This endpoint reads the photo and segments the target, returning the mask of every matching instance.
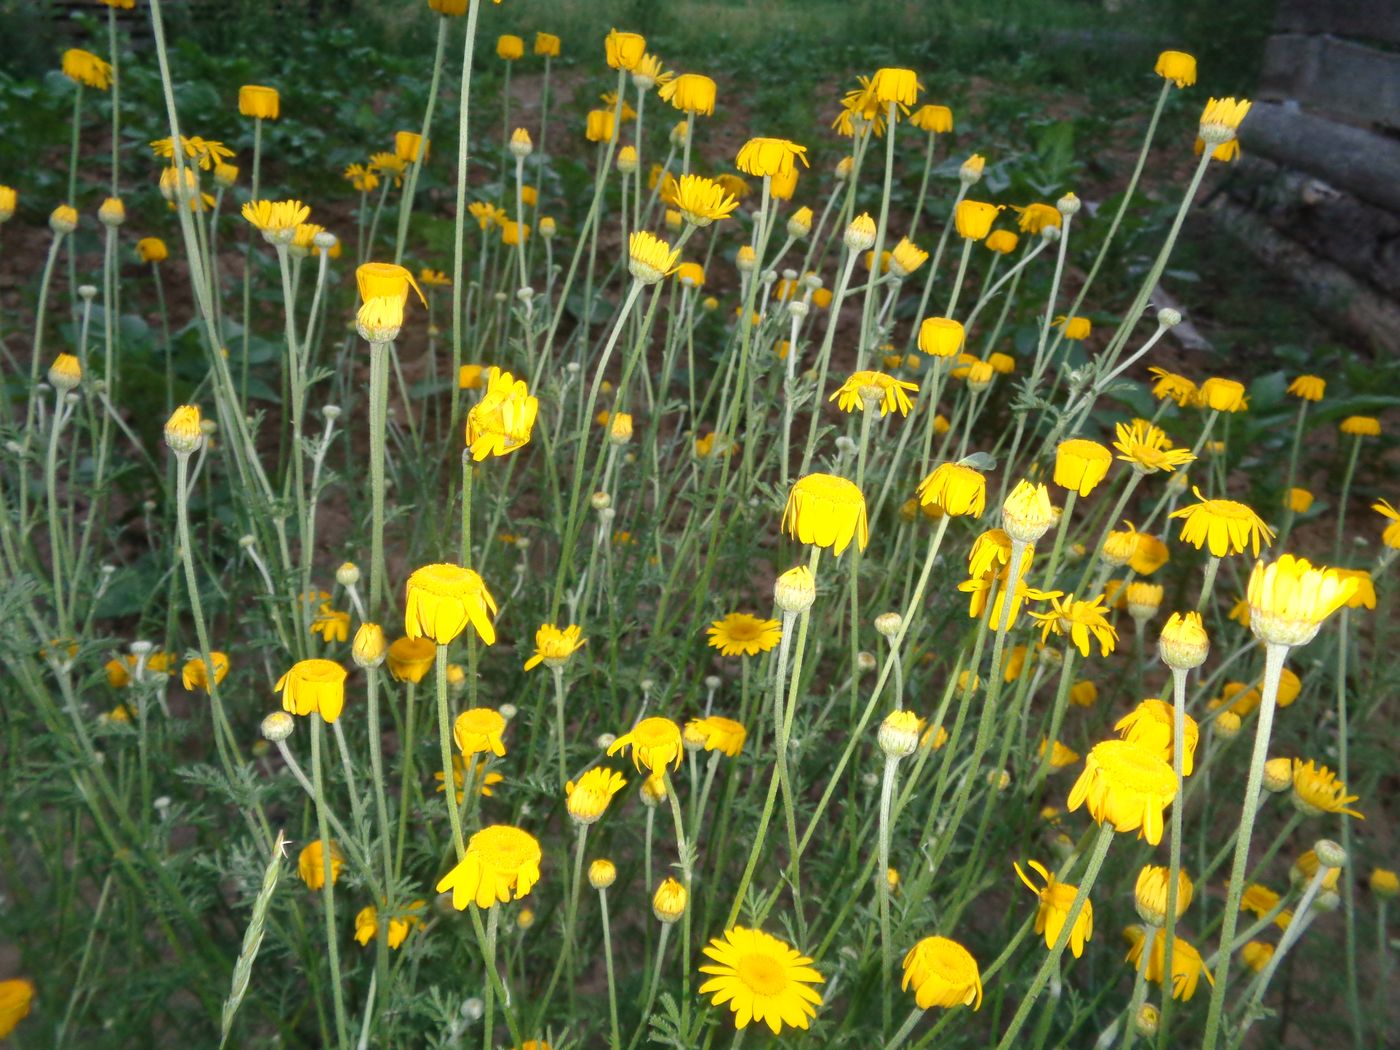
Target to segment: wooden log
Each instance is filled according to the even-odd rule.
[[[1267,40],[1256,97],[1262,100],[1295,101],[1308,111],[1326,111],[1353,122],[1373,124],[1390,129],[1400,128],[1400,54],[1325,35],[1277,34]]]
[[[1255,152],[1279,163],[1314,175],[1332,185],[1391,212],[1400,214],[1400,143],[1382,135],[1303,112],[1294,105],[1260,102],[1255,104],[1240,128],[1240,141],[1246,152]]]
[[[1378,352],[1400,354],[1400,305],[1372,291],[1336,265],[1319,259],[1302,246],[1276,231],[1263,218],[1222,196],[1216,198],[1208,210],[1221,227],[1231,233],[1261,263],[1294,283],[1306,301],[1324,320],[1364,341]]]

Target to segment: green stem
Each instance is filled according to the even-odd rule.
[[[456,799],[455,787],[452,782],[452,732],[447,691],[447,647],[439,644],[436,648],[435,674],[441,757],[444,774],[445,798],[449,814],[455,852],[459,863],[465,856],[465,847],[460,816]],[[471,757],[466,755],[464,762]]]
[[[350,1046],[348,1018],[345,1005],[339,959],[338,939],[335,917],[332,841],[329,835],[322,771],[322,718],[314,713],[311,717],[311,743],[312,777],[323,866],[322,873],[322,896],[325,919],[328,960],[330,969],[338,1044],[343,1048]]]

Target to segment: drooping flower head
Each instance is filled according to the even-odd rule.
[[[1132,944],[1126,960],[1144,973],[1145,979],[1154,983],[1162,983],[1166,972],[1165,954],[1166,932],[1162,929],[1153,929],[1149,933],[1134,925],[1124,932]],[[1179,936],[1173,941],[1172,980],[1172,999],[1187,1001],[1194,995],[1201,976],[1213,985],[1213,976],[1206,967],[1197,949]],[[1149,938],[1152,944],[1147,947]]]
[[[855,540],[860,550],[864,550],[869,539],[866,505],[860,489],[850,480],[829,474],[813,473],[798,479],[791,488],[780,526],[799,542],[830,549],[838,556]]]
[[[322,659],[308,659],[296,662],[276,683],[275,691],[282,695],[283,709],[290,713],[303,716],[318,712],[326,723],[334,723],[339,716],[344,704],[344,684],[347,673],[343,667],[333,661]]]
[[[687,733],[692,733],[703,739],[703,748],[707,751],[720,751],[728,757],[736,757],[741,751],[746,740],[747,733],[745,728],[741,723],[723,716],[711,715],[703,718],[692,719],[685,727]]]
[[[321,890],[325,885],[326,853],[329,852],[330,881],[333,886],[337,882],[345,863],[343,854],[338,844],[332,840],[327,851],[325,843],[321,839],[310,841],[300,852],[298,858],[298,875],[311,891]]]
[[[209,692],[209,675],[205,660],[197,657],[186,662],[182,668],[182,682],[186,690],[193,690],[199,688]],[[213,650],[209,657],[214,669],[214,686],[222,683],[229,671],[230,663],[228,654]]]
[[[484,707],[467,709],[457,716],[453,726],[453,740],[464,756],[490,753],[502,758],[506,753],[503,737],[507,724],[506,719],[498,710]]]
[[[919,389],[916,383],[900,380],[881,372],[863,370],[852,373],[844,383],[829,397],[828,401],[838,401],[838,407],[847,412],[864,411],[868,400],[879,405],[880,414],[882,418],[892,411],[897,411],[903,416],[907,416],[912,406],[908,393],[916,393]]]
[[[795,171],[795,161],[799,160],[806,166],[806,147],[784,139],[758,137],[751,139],[739,150],[735,163],[738,170],[755,177],[786,175]]]
[[[1056,453],[1053,479],[1055,484],[1078,493],[1081,497],[1089,495],[1105,477],[1113,459],[1108,448],[1095,441],[1083,439],[1070,439],[1059,444]]]
[[[475,571],[447,563],[438,563],[421,567],[410,575],[406,585],[405,632],[409,638],[426,638],[438,645],[447,645],[457,637],[470,622],[487,646],[495,643],[495,630],[490,618],[497,610],[497,605],[482,579]]]
[[[824,979],[812,966],[813,960],[801,954],[787,943],[763,931],[735,926],[710,941],[703,953],[711,961],[698,969],[710,978],[697,988],[698,994],[710,996],[715,1006],[730,1005],[736,1029],[744,1029],[752,1022],[764,1022],[776,1036],[786,1026],[806,1030],[821,1001],[821,995],[811,986],[823,983]]]
[[[668,718],[652,716],[641,720],[629,732],[618,737],[607,749],[607,754],[612,755],[630,746],[635,767],[640,771],[644,768],[653,773],[663,773],[667,767],[679,768],[683,755],[682,734],[680,726]]]
[[[1091,816],[1099,823],[1111,823],[1117,832],[1139,831],[1139,835],[1153,845],[1160,842],[1164,828],[1163,815],[1165,808],[1175,799],[1178,789],[1177,779],[1170,766],[1154,749],[1124,741],[1110,740],[1094,745],[1085,760],[1085,768],[1069,795],[1068,808],[1072,813],[1086,803]]]
[[[1052,949],[1063,931],[1078,891],[1078,887],[1061,882],[1038,861],[1030,860],[1027,865],[1046,883],[1043,887],[1037,886],[1026,874],[1018,862],[1013,865],[1021,881],[1040,899],[1034,929],[1036,934],[1044,936],[1047,949]],[[1075,958],[1081,958],[1085,942],[1093,937],[1093,903],[1086,898],[1076,919],[1070,935],[1069,946]]]
[[[503,456],[519,449],[529,442],[538,413],[539,400],[530,394],[526,381],[493,366],[488,374],[486,391],[481,400],[468,411],[465,440],[475,462],[480,462],[491,456]]]
[[[104,91],[110,90],[112,67],[97,55],[83,49],[67,49],[61,57],[61,68],[64,75],[80,85]]]
[[[959,463],[946,462],[940,464],[919,483],[916,491],[922,506],[933,506],[946,515],[980,517],[985,509],[986,483],[984,475],[972,467]],[[981,575],[975,569],[971,575]],[[1009,545],[1006,553],[1009,559]]]
[[[437,893],[451,891],[453,907],[463,911],[470,903],[482,908],[527,896],[540,877],[541,846],[533,836],[519,828],[507,825],[491,825],[473,834],[467,842],[465,855],[436,885]]]
[[[1169,517],[1183,520],[1180,539],[1200,549],[1208,549],[1211,556],[1218,557],[1241,553],[1250,548],[1256,558],[1262,546],[1268,545],[1274,538],[1273,530],[1247,505],[1232,500],[1208,499],[1193,485],[1193,490],[1199,502],[1173,512]]]
[[[1154,73],[1166,80],[1171,81],[1178,88],[1184,88],[1195,84],[1197,71],[1195,57],[1182,51],[1165,50],[1159,54],[1154,67]]]
[[[982,1004],[983,992],[978,963],[960,943],[941,936],[932,936],[917,942],[904,957],[901,990],[912,990],[918,1007],[925,1010],[936,1006],[944,1008],[969,1005],[978,1010]]]
[[[713,115],[716,95],[716,85],[713,79],[702,74],[684,73],[660,87],[658,93],[661,99],[668,102],[676,109],[691,115]]]
[[[1114,728],[1125,741],[1141,745],[1157,753],[1169,764],[1174,762],[1174,706],[1156,698],[1144,699],[1132,712],[1119,719]],[[1194,769],[1194,756],[1199,738],[1199,728],[1196,720],[1189,715],[1183,713],[1183,735],[1182,776],[1190,776]]]
[[[620,31],[613,28],[605,38],[605,53],[607,64],[614,69],[630,71],[634,70],[645,54],[646,40],[641,34]]]

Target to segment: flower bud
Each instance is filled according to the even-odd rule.
[[[591,862],[588,869],[588,879],[591,887],[596,890],[603,890],[613,885],[617,876],[615,865],[609,860],[602,857]]]
[[[918,746],[919,734],[918,717],[910,710],[900,710],[890,713],[882,722],[877,735],[879,746],[888,758],[901,759],[913,753]]]
[[[99,208],[98,215],[99,221],[105,226],[112,228],[118,227],[126,220],[126,214],[123,202],[118,197],[107,197]]]
[[[1173,613],[1164,627],[1159,640],[1159,654],[1163,662],[1175,670],[1191,670],[1204,663],[1209,653],[1209,640],[1200,614],[1196,612]]]
[[[843,236],[843,242],[848,250],[854,253],[866,252],[872,249],[876,239],[877,227],[874,219],[867,213],[862,213],[849,224]]]
[[[603,491],[596,491],[590,497],[590,505],[596,512],[611,508],[611,498],[609,494]]]
[[[661,922],[668,925],[676,922],[684,915],[688,902],[688,894],[684,886],[673,878],[667,877],[658,887],[654,894],[652,903],[654,916]]]
[[[1234,739],[1240,731],[1242,724],[1240,717],[1232,711],[1221,711],[1210,724],[1212,732],[1218,737],[1225,740]]]
[[[382,664],[386,656],[388,646],[382,629],[378,624],[366,622],[361,624],[354,637],[352,647],[352,657],[356,665],[362,668],[378,667]]]
[[[1157,320],[1159,325],[1169,328],[1180,324],[1182,320],[1182,314],[1177,310],[1169,307],[1160,309],[1157,314]]]
[[[1329,868],[1341,868],[1346,865],[1348,858],[1346,852],[1341,845],[1332,840],[1322,839],[1315,843],[1314,850],[1320,863]]]
[[[295,722],[292,716],[284,711],[275,711],[266,716],[261,722],[261,732],[264,738],[273,742],[285,741],[292,733],[295,727]]]
[[[797,566],[781,574],[775,583],[774,600],[779,609],[786,613],[797,614],[806,612],[814,602],[816,594],[815,578],[807,566]]]
[[[82,371],[80,363],[74,355],[64,353],[57,356],[49,368],[47,374],[48,381],[57,390],[65,393],[74,389],[81,383]]]
[[[874,625],[878,633],[887,639],[892,640],[898,635],[903,623],[902,616],[897,612],[892,611],[881,614],[875,618]]]
[[[518,159],[523,159],[531,155],[533,151],[533,145],[528,131],[524,128],[516,128],[512,133],[508,148],[512,156]]]
[[[340,586],[347,588],[356,586],[362,577],[358,566],[351,562],[347,561],[338,568],[335,575],[336,581]]]
[[[167,421],[164,428],[164,436],[167,446],[178,455],[188,455],[198,450],[204,442],[204,435],[200,425],[201,419],[199,408],[193,405],[183,405],[176,408]]]
[[[1264,789],[1272,793],[1278,793],[1290,789],[1293,781],[1291,760],[1285,757],[1276,757],[1268,760],[1265,764],[1262,782]]]

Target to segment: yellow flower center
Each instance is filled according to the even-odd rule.
[[[786,988],[787,982],[785,971],[779,962],[771,956],[762,954],[748,954],[739,959],[736,968],[739,978],[754,992],[761,995],[772,996],[779,994]]]

